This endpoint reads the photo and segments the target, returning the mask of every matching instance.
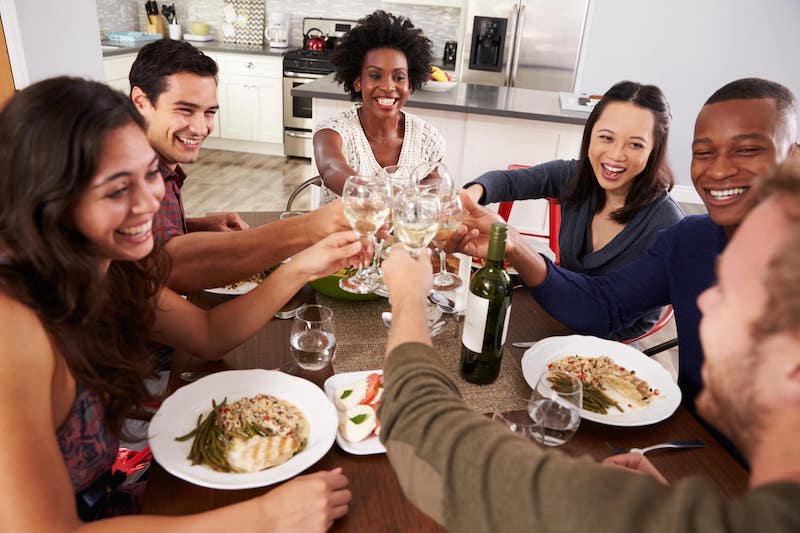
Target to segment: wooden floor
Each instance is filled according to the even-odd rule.
[[[207,149],[202,149],[197,163],[184,166],[188,177],[183,189],[184,206],[188,217],[201,216],[208,212],[247,211],[281,211],[285,209],[286,200],[293,189],[300,183],[311,176],[311,165],[308,159],[292,158]],[[649,336],[639,343],[641,350],[675,337],[676,332],[673,320],[660,331]],[[672,349],[656,358],[677,376],[677,349]],[[681,204],[687,214],[705,213],[704,205]],[[300,197],[293,207],[293,209],[309,209],[309,198],[307,194]]]

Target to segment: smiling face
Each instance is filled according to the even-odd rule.
[[[698,116],[695,127],[691,169],[692,180],[713,221],[728,230],[729,236],[756,202],[755,192],[752,188],[755,179],[767,175],[786,156],[791,142],[786,127],[776,109],[774,101],[770,99],[735,99],[704,106]]]
[[[147,121],[147,137],[151,145],[168,165],[173,166],[178,163],[190,163],[196,161],[201,144],[214,129],[214,118],[219,106],[217,98],[217,83],[212,76],[201,76],[188,72],[180,72],[166,77],[166,88],[153,103],[136,87],[132,92],[132,98],[137,107]]]
[[[361,74],[354,82],[354,88],[361,93],[363,104],[363,111],[381,118],[398,113],[407,100],[411,92],[411,88],[408,76],[408,62],[406,56],[400,51],[390,48],[377,48],[367,52],[363,62]]]
[[[758,431],[755,422],[761,418],[758,414],[771,402],[769,396],[776,382],[767,376],[772,369],[769,339],[754,339],[753,328],[766,311],[768,297],[764,281],[771,259],[779,250],[788,233],[788,220],[777,198],[771,198],[753,210],[738,230],[720,258],[717,267],[718,280],[716,285],[703,292],[698,299],[698,306],[703,315],[700,324],[700,336],[705,358],[703,369],[704,388],[697,399],[698,410],[704,417],[726,433],[744,451],[752,444]],[[770,239],[763,238],[768,232]]]
[[[157,158],[145,135],[137,125],[131,123],[106,133],[98,167],[87,189],[83,192],[73,208],[72,217],[75,228],[95,245],[102,267],[106,269],[111,260],[137,261],[149,254],[153,247],[151,228],[154,215],[159,209],[164,193],[164,184],[157,167]]]
[[[598,183],[607,193],[624,198],[630,190],[633,181],[645,168],[653,148],[653,133],[655,121],[652,111],[628,102],[611,102],[605,108],[593,126],[588,151],[588,158]]]

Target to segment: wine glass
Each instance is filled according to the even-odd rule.
[[[459,227],[464,216],[461,200],[458,192],[452,189],[445,190],[435,189],[439,192],[440,204],[439,227],[433,238],[433,242],[439,256],[440,266],[439,272],[433,276],[433,289],[442,292],[449,291],[462,286],[462,281],[458,276],[446,270],[446,254],[443,248],[447,240]]]
[[[416,257],[428,245],[435,235],[439,225],[440,200],[438,195],[428,192],[412,189],[403,190],[394,198],[392,206],[392,221],[397,238],[401,242],[412,257]]]
[[[414,168],[411,175],[411,181],[413,186],[421,190],[437,189],[441,190],[454,189],[454,181],[451,173],[445,164],[440,161],[432,161],[421,164]]]
[[[336,342],[332,317],[333,313],[330,308],[320,305],[312,305],[308,304],[298,308],[292,323],[290,338],[290,345],[292,354],[295,361],[300,368],[306,370],[321,370],[328,365],[335,350]]]
[[[389,183],[378,176],[363,176],[355,175],[348,178],[345,183],[342,193],[343,212],[365,249],[377,230],[382,226],[390,213],[391,188]],[[380,285],[373,277],[364,271],[363,261],[359,261],[358,272],[352,277],[340,280],[339,284],[342,289],[349,292],[360,294],[366,294],[372,292]]]
[[[398,165],[389,165],[379,170],[378,175],[383,179],[390,183],[391,189],[392,199],[401,191],[409,187],[412,168],[410,167]],[[383,272],[381,266],[381,262],[383,257],[387,256],[390,251],[390,247],[383,251],[384,240],[375,240],[375,251],[371,265],[365,272],[369,273],[379,284],[373,293],[386,297],[388,296],[388,291],[383,281]],[[392,235],[393,231],[391,212],[387,218],[386,227],[386,233]]]
[[[580,423],[580,410],[582,406],[582,382],[575,376],[567,372],[558,370],[547,370],[540,376],[532,394],[528,407],[528,413],[536,425],[534,439],[543,446],[558,446],[565,443],[577,430]]]
[[[535,440],[535,434],[538,424],[534,423],[529,414],[528,410],[519,406],[526,406],[530,400],[521,398],[512,398],[500,402],[496,407],[491,419],[502,423],[511,431],[526,439]]]

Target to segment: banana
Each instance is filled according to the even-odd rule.
[[[430,78],[435,81],[450,81],[449,75],[436,66],[431,66]]]

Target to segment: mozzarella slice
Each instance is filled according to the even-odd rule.
[[[337,389],[334,399],[337,408],[341,411],[345,411],[359,404],[365,396],[366,392],[366,380],[363,379],[356,382],[348,384]]]
[[[375,396],[370,403],[371,405],[376,406],[379,404],[383,394],[384,388],[382,383]]]
[[[376,426],[376,419],[374,407],[367,405],[357,405],[352,407],[345,412],[340,414],[339,430],[343,438],[350,442],[359,442],[365,439],[372,433]]]

